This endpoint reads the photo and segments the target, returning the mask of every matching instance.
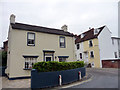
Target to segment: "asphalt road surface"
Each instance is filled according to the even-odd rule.
[[[103,69],[89,68],[88,70],[87,68],[87,73],[90,74],[92,74],[91,80],[87,82],[74,86],[68,88],[118,88],[118,69],[112,69],[114,68],[110,69],[111,68],[107,69],[103,68]]]

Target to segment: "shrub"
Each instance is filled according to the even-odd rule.
[[[84,67],[84,62],[83,61],[69,62],[61,62],[53,61],[50,61],[46,62],[40,62],[36,63],[33,65],[33,69],[37,69],[39,72],[44,72],[57,71],[65,70],[78,68],[83,67]]]
[[[7,66],[7,51],[2,51],[2,66]]]

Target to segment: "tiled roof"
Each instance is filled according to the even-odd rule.
[[[98,34],[94,34],[94,28],[93,28],[79,35],[79,37],[78,35],[75,41],[75,44],[78,43],[88,40],[92,39],[97,38],[97,37],[103,29],[105,26],[98,28],[99,30]],[[81,36],[83,34],[84,36],[82,39]]]
[[[50,28],[38,26],[25,24],[21,23],[14,23],[16,24],[11,23],[11,25],[13,29],[22,30],[32,31],[46,33],[53,34],[62,35],[69,36],[73,37],[73,34],[69,32],[66,32],[62,30],[58,29]]]

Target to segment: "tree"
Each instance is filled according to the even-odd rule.
[[[7,66],[7,51],[2,51],[2,66]]]

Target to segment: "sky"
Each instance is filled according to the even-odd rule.
[[[68,31],[75,34],[79,35],[79,34],[88,30],[89,30],[89,27],[94,28],[98,28],[102,26],[106,25],[112,33],[112,36],[118,36],[118,1],[120,0],[0,0],[0,47],[2,46],[2,42],[6,40],[7,40],[9,27],[9,22],[10,24],[9,18],[11,14],[14,14],[16,17],[15,21],[21,23],[30,24],[35,25],[42,26],[46,27],[60,29],[65,23],[68,27]]]

